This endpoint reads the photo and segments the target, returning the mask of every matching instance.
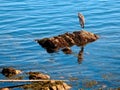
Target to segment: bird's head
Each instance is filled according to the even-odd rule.
[[[81,17],[82,15],[82,14],[78,12],[78,17]]]

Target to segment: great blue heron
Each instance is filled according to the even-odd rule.
[[[84,16],[80,13],[78,13],[78,16],[81,27],[84,28],[85,21]]]

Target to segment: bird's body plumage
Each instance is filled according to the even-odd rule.
[[[78,16],[81,27],[84,28],[85,20],[84,16],[80,13],[78,13]]]

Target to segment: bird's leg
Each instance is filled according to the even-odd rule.
[[[82,46],[80,52],[78,54],[78,63],[81,63],[83,59],[84,46]]]
[[[81,47],[81,52],[85,51],[84,50],[84,46]]]

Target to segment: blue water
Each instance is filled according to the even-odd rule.
[[[67,0],[69,1],[61,0],[0,0],[0,70],[4,67],[13,67],[22,70],[23,72],[34,71],[38,71],[49,74],[52,79],[64,79],[70,80],[66,82],[72,85],[72,90],[77,90],[82,88],[86,90],[90,90],[102,88],[105,89],[114,89],[120,87],[120,28],[120,0],[88,0],[90,1],[82,0]],[[44,49],[35,42],[34,39],[39,39],[47,37],[58,36],[56,35],[62,34],[66,32],[71,32],[81,30],[78,19],[77,14],[80,11],[85,17],[85,30],[98,34],[100,37],[100,39],[92,43],[88,44],[85,48],[84,55],[84,59],[81,64],[78,64],[76,55],[79,51],[79,47],[73,46],[72,49],[75,54],[69,55],[64,55],[61,51],[56,53],[51,54],[47,53]],[[98,83],[90,87],[88,87],[84,84],[88,81],[94,81]],[[9,85],[9,83],[0,83],[0,87]],[[0,74],[0,79],[8,79],[1,74]],[[76,80],[70,82],[71,78],[76,78]]]

